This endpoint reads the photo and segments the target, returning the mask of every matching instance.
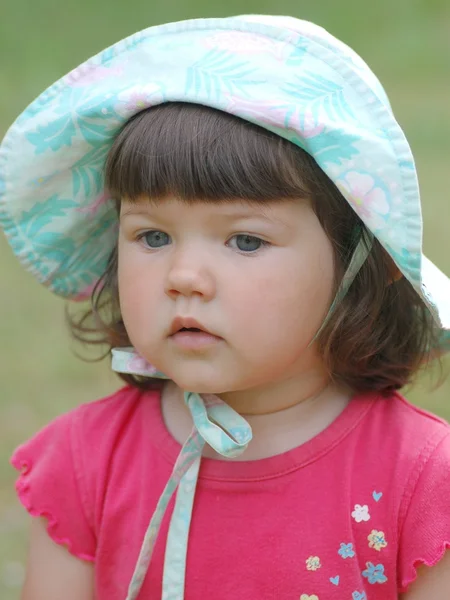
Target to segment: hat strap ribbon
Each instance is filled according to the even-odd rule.
[[[252,438],[251,428],[245,419],[215,395],[184,392],[184,400],[191,414],[194,426],[177,459],[170,478],[161,496],[144,537],[140,553],[125,600],[135,600],[138,596],[151,561],[153,551],[160,527],[168,505],[178,487],[175,505],[170,521],[165,553],[164,566],[162,600],[183,600],[184,592],[188,540],[193,504],[203,449],[206,443],[219,454],[227,458],[233,458],[244,452]],[[132,348],[113,350],[112,369],[119,372],[168,379],[165,375],[157,371],[140,358]]]

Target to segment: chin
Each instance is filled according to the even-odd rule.
[[[184,376],[176,374],[171,374],[171,378],[178,387],[183,390],[200,394],[212,394],[216,395],[222,393],[233,391],[231,383],[226,381],[222,378],[212,376],[210,377],[203,377],[193,376],[192,372],[191,374]]]
[[[217,395],[231,390],[213,384],[209,384],[202,382],[201,383],[194,381],[191,382],[189,381],[184,382],[184,381],[174,379],[174,381],[179,388],[185,391],[201,394],[212,394]]]

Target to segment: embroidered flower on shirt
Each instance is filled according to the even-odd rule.
[[[381,564],[375,565],[371,562],[367,562],[366,565],[367,569],[362,572],[363,577],[367,578],[370,584],[380,583],[384,583],[388,580],[384,573],[384,566]]]
[[[312,595],[303,594],[300,596],[300,600],[319,600],[319,598],[318,596],[314,594]]]
[[[366,505],[362,505],[356,504],[353,511],[351,515],[357,523],[370,520],[370,516],[368,506]]]
[[[383,531],[372,530],[368,537],[369,543],[369,547],[373,548],[378,551],[384,548],[388,545],[385,539],[385,535]]]
[[[319,557],[315,556],[310,556],[306,561],[306,566],[307,570],[314,571],[320,569],[322,565],[321,565]]]
[[[353,549],[353,545],[352,543],[344,544],[346,543],[341,543],[340,548],[337,553],[344,559],[348,558],[352,558],[356,555]]]

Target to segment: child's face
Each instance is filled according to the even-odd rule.
[[[321,366],[321,360],[314,345],[307,347],[323,321],[333,297],[333,253],[331,245],[312,209],[306,201],[278,201],[259,206],[254,203],[195,203],[190,206],[172,198],[153,204],[144,199],[136,203],[123,202],[121,208],[119,243],[119,291],[122,315],[131,343],[144,358],[172,379],[183,389],[207,394],[249,389],[300,375]],[[219,339],[186,334],[170,336],[175,317],[191,317]]]

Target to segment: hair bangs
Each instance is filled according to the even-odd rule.
[[[113,197],[119,201],[123,198],[133,201],[143,197],[154,201],[171,196],[188,202],[203,201],[247,200],[261,203],[268,200],[304,197],[310,195],[306,179],[314,160],[307,153],[290,142],[269,131],[222,111],[200,105],[172,102],[149,108],[137,114],[128,121],[116,138],[108,156],[105,173],[106,186]]]

